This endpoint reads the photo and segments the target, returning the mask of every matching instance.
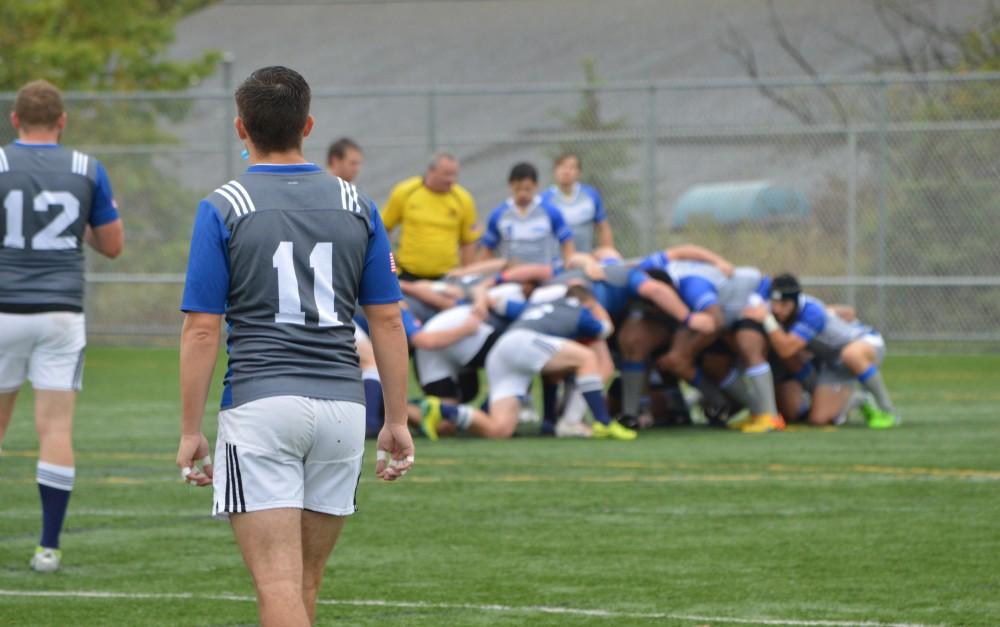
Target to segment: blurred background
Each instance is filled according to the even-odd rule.
[[[986,0],[788,0],[366,0],[299,2],[207,2],[200,0],[40,2],[8,0],[0,9],[0,108],[9,111],[19,85],[44,76],[65,90],[70,119],[64,141],[101,159],[108,169],[127,228],[126,253],[115,262],[89,258],[88,321],[93,342],[173,343],[180,328],[178,308],[192,218],[199,199],[244,168],[233,126],[232,91],[251,70],[279,63],[298,69],[313,86],[316,126],[305,147],[308,158],[324,164],[328,144],[345,134],[363,146],[366,161],[357,183],[380,205],[396,182],[424,171],[430,153],[445,149],[461,159],[460,183],[473,192],[481,219],[507,196],[506,173],[515,161],[532,160],[549,184],[553,156],[570,149],[581,156],[584,179],[602,191],[619,248],[628,257],[688,241],[714,249],[740,265],[755,265],[770,273],[796,271],[810,290],[828,301],[852,304],[891,341],[937,351],[995,350],[1000,344],[1000,58],[1000,7]],[[5,144],[14,134],[6,124],[0,136]]]

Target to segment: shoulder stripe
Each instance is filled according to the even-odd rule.
[[[224,197],[231,205],[233,209],[237,216],[243,216],[243,211],[241,207],[228,191],[221,187],[217,189],[216,188],[215,192]]]
[[[245,215],[249,213],[249,208],[240,192],[232,185],[233,181],[231,181],[219,188],[220,192],[224,191],[228,192],[238,205],[239,207],[238,215]]]
[[[255,212],[255,206],[250,195],[242,184],[236,180],[233,180],[228,184],[233,186],[237,191],[241,193],[246,205],[250,212]]]
[[[86,177],[88,170],[89,161],[89,157],[87,154],[81,153],[82,159],[81,170],[80,174]]]
[[[9,171],[9,163],[5,151],[0,147],[0,172],[4,172]]]
[[[340,186],[341,198],[342,208],[347,209],[347,199],[345,182],[338,177],[337,179]]]
[[[354,185],[343,180],[338,177],[338,181],[341,187],[341,199],[343,209],[349,211],[356,213],[360,213],[360,208],[357,191]]]
[[[72,153],[72,162],[71,169],[72,173],[83,176],[87,176],[87,169],[89,158],[90,156],[75,150]]]
[[[78,171],[79,154],[75,149],[72,153],[71,170],[72,173],[76,174]]]
[[[352,195],[353,201],[353,208],[354,212],[359,213],[361,212],[360,203],[356,186],[353,184],[348,184]]]

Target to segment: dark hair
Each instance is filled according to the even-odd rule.
[[[310,86],[298,72],[282,66],[271,66],[255,70],[236,90],[235,97],[238,113],[253,144],[262,153],[284,152],[301,148],[304,130],[309,113],[311,94]]]
[[[588,286],[580,284],[575,284],[569,286],[566,292],[566,297],[575,298],[580,301],[587,301],[594,298],[593,291]]]
[[[44,80],[35,80],[24,85],[18,92],[15,99],[14,110],[22,126],[51,128],[55,126],[64,110],[61,93],[55,86]]]
[[[673,287],[673,282],[670,276],[666,271],[656,268],[645,269],[645,272],[650,278],[667,284]]]
[[[771,300],[796,300],[801,292],[801,286],[797,278],[793,275],[789,273],[784,273],[775,277],[772,282],[771,295]]]
[[[532,164],[525,162],[520,162],[513,166],[508,177],[508,182],[512,183],[528,179],[536,183],[538,182],[538,171]]]
[[[362,153],[361,147],[350,138],[344,137],[337,140],[330,145],[327,152],[327,161],[328,165],[334,158],[340,159],[344,158],[348,150],[355,150]]]
[[[555,158],[553,163],[553,167],[557,167],[561,164],[568,159],[572,158],[576,160],[578,167],[582,167],[582,163],[580,158],[578,154],[574,152],[565,152],[560,154]]]

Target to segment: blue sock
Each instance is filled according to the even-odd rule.
[[[603,394],[603,385],[598,375],[588,375],[577,378],[577,387],[581,392],[595,420],[604,425],[610,424],[611,420],[605,401]]]
[[[443,419],[454,424],[461,430],[467,430],[472,423],[473,417],[473,410],[469,407],[465,405],[458,405],[450,403],[441,403],[440,408]]]
[[[376,436],[381,429],[384,423],[383,400],[383,392],[381,384],[377,371],[363,371],[362,376],[365,396],[366,418],[366,436],[371,437]]]
[[[541,432],[553,432],[555,423],[557,419],[558,391],[558,383],[552,384],[543,382],[542,386],[543,396],[543,421],[541,427]]]
[[[42,530],[40,542],[41,547],[59,549],[59,540],[75,477],[75,469],[71,467],[61,466],[39,461],[36,470],[36,477],[38,484],[42,508]]]
[[[864,372],[857,376],[857,380],[862,383],[866,383],[869,379],[877,373],[877,367],[874,365],[870,365]]]
[[[446,420],[452,421],[457,415],[458,410],[458,406],[454,404],[441,402],[440,409],[442,417]]]

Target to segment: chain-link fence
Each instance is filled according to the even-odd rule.
[[[584,178],[602,191],[619,248],[627,257],[690,241],[717,250],[737,264],[756,265],[768,272],[795,271],[811,290],[827,300],[855,305],[862,317],[896,340],[1000,341],[1000,133],[1000,73],[995,75],[864,77],[830,79],[730,80],[589,85],[506,85],[424,88],[315,89],[312,109],[318,123],[306,145],[307,157],[323,163],[328,142],[347,134],[363,145],[366,161],[358,183],[380,204],[396,181],[422,172],[432,150],[450,150],[463,162],[459,181],[473,193],[482,219],[507,196],[506,176],[512,163],[525,160],[537,163],[547,186],[554,155],[570,150],[581,156]],[[88,309],[92,335],[126,337],[176,336],[181,317],[177,312],[188,238],[197,200],[243,168],[234,131],[231,90],[207,93],[68,94],[70,125],[64,140],[100,158],[107,165],[127,226],[127,252],[116,262],[90,258]],[[9,108],[13,95],[4,94],[0,106]]]

